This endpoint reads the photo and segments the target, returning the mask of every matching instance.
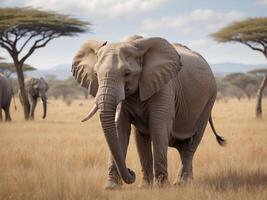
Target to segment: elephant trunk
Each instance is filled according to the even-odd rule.
[[[43,114],[42,118],[44,119],[46,117],[47,111],[47,100],[46,96],[42,97],[41,97],[43,105]]]
[[[124,95],[124,90],[122,91],[121,87],[109,84],[100,85],[97,97],[97,105],[99,110],[100,116],[100,120],[103,131],[108,145],[112,155],[117,167],[118,171],[125,183],[130,184],[135,181],[135,173],[131,170],[126,167],[125,156],[122,150],[121,144],[119,143],[117,131],[115,123],[115,117],[117,104],[123,99],[117,97],[122,97],[124,96],[119,94],[123,93]]]

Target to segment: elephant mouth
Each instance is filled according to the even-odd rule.
[[[129,88],[125,88],[125,95],[128,96],[129,96],[130,92],[130,89]]]
[[[125,96],[129,96],[134,93],[133,92],[133,91],[129,86],[125,86],[124,90],[125,92]]]

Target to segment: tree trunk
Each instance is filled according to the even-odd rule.
[[[256,112],[256,116],[257,118],[261,118],[262,116],[262,97],[263,91],[267,83],[267,74],[266,74],[263,79],[257,92],[257,97]]]
[[[22,70],[23,64],[19,63],[15,63],[16,69],[18,80],[20,90],[22,101],[24,113],[24,118],[25,120],[29,120],[29,103],[26,92],[25,88],[24,79],[23,68]]]

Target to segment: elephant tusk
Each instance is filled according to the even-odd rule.
[[[40,102],[43,103],[44,103],[44,100],[41,98],[40,97]],[[45,102],[49,104],[47,100],[45,100]]]
[[[115,121],[116,123],[118,121],[120,114],[122,105],[122,101],[121,103],[120,101],[116,108]]]
[[[97,112],[98,108],[96,104],[95,104],[91,110],[90,111],[88,115],[82,120],[80,121],[83,122],[84,122],[88,120]]]

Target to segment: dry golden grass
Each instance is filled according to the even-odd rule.
[[[228,144],[224,149],[216,143],[215,138],[208,126],[201,144],[194,158],[194,182],[186,187],[171,187],[160,189],[141,190],[137,188],[141,180],[140,166],[134,142],[132,138],[127,157],[127,163],[130,168],[134,169],[137,174],[136,184],[130,185],[124,185],[123,189],[118,191],[104,191],[103,187],[107,174],[106,166],[107,160],[107,148],[96,115],[89,123],[80,123],[80,121],[91,105],[92,101],[76,101],[69,107],[60,101],[51,101],[49,105],[48,116],[46,120],[41,119],[40,104],[37,111],[35,122],[24,122],[21,108],[17,111],[12,110],[13,123],[0,123],[0,199],[44,199],[48,200],[61,199],[166,199],[201,199],[212,199],[258,200],[267,199],[267,106],[267,99],[263,99],[265,115],[260,121],[254,118],[254,101],[249,102],[244,100],[240,102],[231,99],[228,103],[218,102],[214,106],[213,116],[216,129],[228,140]],[[179,161],[179,155],[174,149],[170,149],[168,156],[169,178],[172,183],[177,176]],[[84,106],[78,106],[82,102]]]

